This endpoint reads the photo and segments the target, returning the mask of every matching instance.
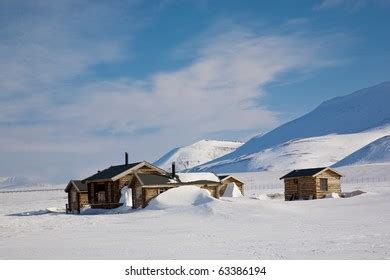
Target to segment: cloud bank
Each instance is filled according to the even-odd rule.
[[[184,44],[186,51],[192,52],[190,62],[174,70],[162,70],[142,79],[136,79],[122,75],[108,78],[96,75],[91,78],[91,69],[97,65],[131,61],[132,54],[126,54],[136,33],[130,33],[126,36],[99,36],[106,26],[98,19],[100,14],[118,18],[123,17],[118,7],[97,6],[90,10],[87,2],[81,8],[71,1],[63,7],[50,7],[47,13],[54,16],[48,19],[37,13],[33,18],[19,22],[10,20],[4,32],[0,48],[5,63],[0,66],[0,134],[0,152],[3,158],[0,167],[7,175],[14,175],[16,165],[30,175],[59,180],[72,177],[82,177],[109,164],[120,163],[123,151],[129,151],[134,160],[155,159],[169,148],[191,142],[217,133],[221,137],[230,139],[230,133],[236,131],[265,131],[279,124],[278,112],[271,111],[261,100],[266,95],[265,86],[271,82],[275,82],[281,74],[291,71],[310,71],[329,65],[333,60],[327,55],[333,43],[332,38],[310,34],[287,32],[263,32],[239,25],[230,25]],[[65,16],[73,9],[79,11],[69,19]],[[53,15],[64,13],[60,19]],[[128,67],[138,67],[129,62]],[[117,26],[112,21],[107,24]]]

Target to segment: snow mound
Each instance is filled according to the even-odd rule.
[[[331,194],[326,194],[325,198],[340,198],[340,195],[337,193],[329,193]]]
[[[65,213],[65,209],[63,208],[62,208],[53,207],[49,208],[38,210],[24,212],[11,214],[8,216],[37,216],[49,214],[63,214]]]
[[[199,181],[203,181],[220,182],[220,180],[218,176],[213,173],[209,172],[197,172],[193,173],[179,173],[175,174],[178,176],[179,181],[185,183],[189,183]]]
[[[240,190],[236,184],[234,183],[229,183],[223,195],[223,197],[243,197],[243,196]]]
[[[186,146],[174,149],[164,155],[154,163],[156,165],[170,172],[171,170],[171,163],[175,161],[177,170],[185,170],[212,160],[227,154],[235,150],[243,144],[242,142],[229,141],[207,140],[202,140],[193,144]]]
[[[132,207],[132,189],[126,186],[121,189],[121,195],[119,203],[121,203],[123,204],[122,207]]]
[[[343,192],[341,193],[341,197],[346,198],[348,198],[360,195],[367,193],[366,192],[359,190],[354,190],[356,191],[347,192]]]
[[[198,187],[189,185],[173,188],[159,195],[151,201],[147,207],[148,209],[159,210],[178,207],[189,206],[196,206],[208,203],[217,200],[211,196],[209,191]]]
[[[255,199],[262,200],[271,200],[271,198],[266,194],[261,194],[257,196],[256,195]]]
[[[372,142],[367,145],[344,158],[335,164],[334,167],[348,166],[352,165],[373,164],[390,162],[390,135],[387,135]]]

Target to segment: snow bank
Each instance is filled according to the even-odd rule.
[[[229,183],[223,195],[223,197],[241,197],[243,196],[240,190],[236,184],[234,183]]]
[[[151,201],[147,207],[149,209],[158,210],[177,207],[188,206],[196,206],[211,202],[217,200],[211,196],[209,191],[200,188],[196,186],[189,185],[185,186],[180,186],[176,188],[173,188],[159,195]]]
[[[259,200],[271,200],[269,196],[266,194],[261,194],[255,197],[255,198]]]
[[[363,194],[367,193],[366,192],[359,190],[354,190],[356,191],[347,192],[343,192],[341,193],[341,197],[346,198],[348,198],[356,196]]]
[[[132,189],[131,189],[126,186],[121,189],[121,197],[119,201],[119,203],[120,203],[124,204],[122,205],[128,207],[132,207]]]
[[[176,174],[181,182],[186,183],[188,183],[198,181],[205,181],[220,182],[220,179],[214,173],[208,172],[197,172],[193,173],[178,173]]]
[[[284,200],[284,194],[282,193],[271,193],[269,194],[259,194],[258,196],[252,197],[259,200]]]
[[[48,214],[63,214],[65,213],[65,209],[63,208],[52,207],[50,208],[42,209],[40,210],[30,211],[18,213],[10,214],[10,216],[36,216]]]
[[[331,194],[326,194],[325,198],[340,198],[340,195],[337,193],[329,193]]]

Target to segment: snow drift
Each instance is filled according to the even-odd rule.
[[[229,183],[223,195],[223,197],[243,197],[243,196],[240,190],[236,184],[234,183]]]
[[[337,167],[353,165],[372,164],[381,163],[385,163],[390,162],[390,135],[388,135],[374,141],[360,149],[349,155],[332,166]]]
[[[121,189],[121,195],[119,203],[121,203],[123,204],[122,207],[132,207],[132,190],[126,186]]]
[[[147,209],[159,210],[178,207],[192,206],[196,206],[208,203],[217,200],[211,196],[209,191],[200,188],[196,186],[186,185],[173,188],[159,195],[151,201],[147,207]]]

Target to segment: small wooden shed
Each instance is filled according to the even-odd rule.
[[[88,204],[88,192],[87,185],[83,182],[79,180],[71,180],[65,189],[65,192],[68,193],[68,202],[66,205],[66,212],[69,213],[79,213],[81,208],[85,205]]]
[[[285,200],[288,201],[298,199],[311,199],[322,198],[331,193],[336,193],[341,194],[341,186],[340,179],[343,175],[333,169],[329,167],[322,167],[320,168],[315,168],[294,170],[280,178],[284,180],[285,192]]]
[[[235,183],[243,195],[244,195],[244,182],[240,180],[232,175],[220,175],[218,176],[221,181],[221,186],[219,190],[219,195],[222,196],[223,196],[226,190],[227,186],[231,183]]]

